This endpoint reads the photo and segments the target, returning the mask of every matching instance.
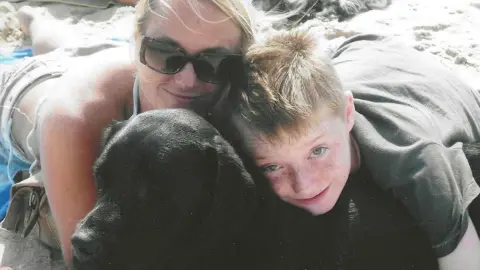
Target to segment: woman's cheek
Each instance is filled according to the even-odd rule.
[[[143,65],[141,65],[138,70],[138,75],[140,79],[143,84],[155,85],[162,84],[166,83],[171,80],[173,76],[171,75],[166,74],[162,74],[151,69]]]

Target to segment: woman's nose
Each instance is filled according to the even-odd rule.
[[[191,63],[187,63],[178,73],[174,75],[175,77],[175,83],[179,86],[180,86],[181,90],[187,90],[193,88],[195,85],[197,78],[193,65]]]

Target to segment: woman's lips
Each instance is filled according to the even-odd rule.
[[[307,205],[315,203],[323,198],[328,191],[330,186],[329,186],[322,191],[316,195],[312,197],[305,199],[296,199],[295,201],[302,205]]]
[[[186,101],[190,101],[195,99],[201,96],[197,94],[198,95],[183,95],[177,94],[167,90],[168,89],[164,89],[164,91],[173,96],[179,99],[186,100]]]

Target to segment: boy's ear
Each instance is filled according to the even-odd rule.
[[[352,92],[348,91],[344,91],[345,101],[345,109],[344,113],[345,121],[347,125],[347,129],[349,133],[352,129],[354,125],[355,114],[355,110]]]
[[[114,120],[108,124],[103,130],[101,138],[101,149],[105,149],[104,148],[115,134],[121,129],[122,129],[124,125],[125,127],[126,121],[120,121]]]

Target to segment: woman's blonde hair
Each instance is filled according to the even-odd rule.
[[[241,43],[242,50],[246,50],[253,41],[254,39],[254,30],[256,24],[254,20],[257,11],[254,7],[251,0],[185,0],[189,5],[194,7],[199,5],[198,1],[210,1],[221,10],[237,24],[242,30],[242,45]],[[136,11],[135,16],[136,26],[135,28],[136,34],[143,34],[145,31],[146,24],[151,13],[157,13],[171,8],[170,3],[173,0],[139,0],[136,6]]]

